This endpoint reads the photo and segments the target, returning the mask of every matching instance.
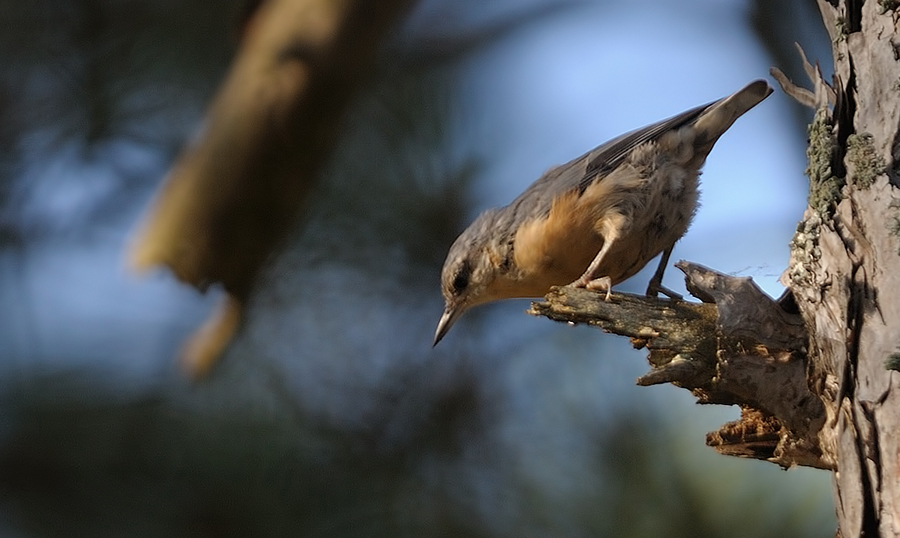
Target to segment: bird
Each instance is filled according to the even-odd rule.
[[[441,290],[446,304],[434,335],[433,346],[437,345],[463,313],[475,306],[503,299],[544,297],[552,286],[570,286],[605,291],[608,301],[611,287],[633,276],[660,253],[660,263],[649,283],[646,295],[656,297],[660,292],[674,299],[681,297],[662,286],[662,277],[674,245],[686,232],[698,206],[700,169],[717,140],[737,119],[773,92],[766,80],[755,80],[731,95],[615,138],[565,164],[549,169],[506,207],[487,209],[451,245],[441,272]]]

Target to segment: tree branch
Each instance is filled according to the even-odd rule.
[[[728,276],[692,263],[680,262],[675,265],[685,272],[688,290],[705,303],[690,303],[626,294],[613,294],[608,301],[602,300],[605,294],[568,287],[553,288],[544,301],[532,303],[531,313],[559,321],[591,324],[611,333],[630,337],[635,348],[648,348],[651,371],[637,380],[639,386],[668,383],[690,390],[701,403],[739,405],[742,410],[741,418],[708,435],[707,444],[723,454],[767,460],[787,468],[795,465],[828,468],[818,445],[818,433],[824,423],[825,415],[821,401],[810,391],[806,381],[806,357],[807,335],[800,315],[788,311],[761,291],[749,278]]]

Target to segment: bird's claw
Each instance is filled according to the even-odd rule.
[[[576,288],[583,288],[594,291],[599,291],[606,290],[605,300],[608,301],[610,300],[612,282],[610,277],[606,276],[594,279],[591,279],[584,275],[569,285]]]
[[[657,297],[660,293],[666,296],[673,301],[683,301],[683,296],[680,294],[660,284],[656,284],[651,282],[645,294],[649,297]]]

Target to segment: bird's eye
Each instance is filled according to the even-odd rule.
[[[452,284],[454,291],[458,293],[462,291],[467,287],[469,279],[468,270],[464,267],[457,273],[453,280]]]

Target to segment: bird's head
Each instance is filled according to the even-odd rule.
[[[441,281],[442,294],[445,300],[445,309],[437,327],[434,339],[434,346],[439,342],[463,313],[471,307],[498,299],[505,298],[500,291],[501,276],[508,272],[508,257],[503,251],[504,245],[494,240],[498,231],[496,225],[498,210],[490,210],[483,213],[459,236],[450,249],[442,270]]]

